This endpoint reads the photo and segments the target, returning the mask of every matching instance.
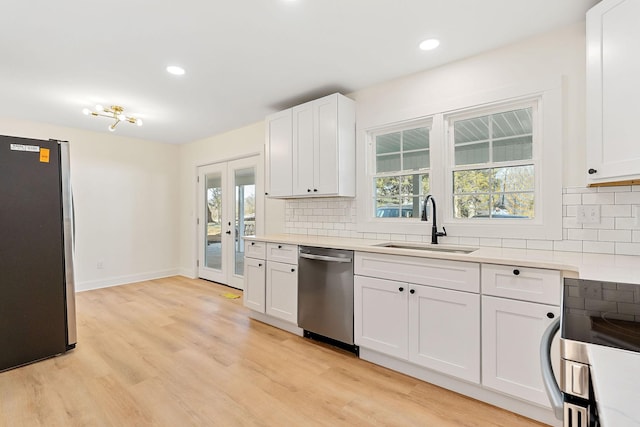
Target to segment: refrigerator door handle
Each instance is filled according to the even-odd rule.
[[[542,377],[544,386],[555,416],[558,420],[563,420],[564,416],[564,399],[563,394],[555,378],[553,371],[550,354],[552,342],[554,337],[558,331],[560,326],[560,318],[556,318],[546,329],[542,337],[540,347],[540,354]]]

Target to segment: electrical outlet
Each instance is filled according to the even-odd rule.
[[[577,222],[583,224],[599,224],[601,219],[600,210],[600,205],[578,205],[577,208]]]

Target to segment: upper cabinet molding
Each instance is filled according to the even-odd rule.
[[[640,56],[636,54],[640,49],[640,3],[636,0],[604,0],[587,12],[587,164],[585,170],[590,185],[614,181],[628,181],[640,178],[640,137],[634,126],[640,115]]]

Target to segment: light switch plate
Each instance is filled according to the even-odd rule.
[[[577,222],[583,224],[599,224],[601,219],[600,205],[578,205],[577,208]]]

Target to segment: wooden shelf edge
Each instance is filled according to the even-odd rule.
[[[588,184],[588,187],[604,187],[619,186],[640,185],[640,179],[633,179],[635,180],[617,181],[612,182],[592,183]]]

